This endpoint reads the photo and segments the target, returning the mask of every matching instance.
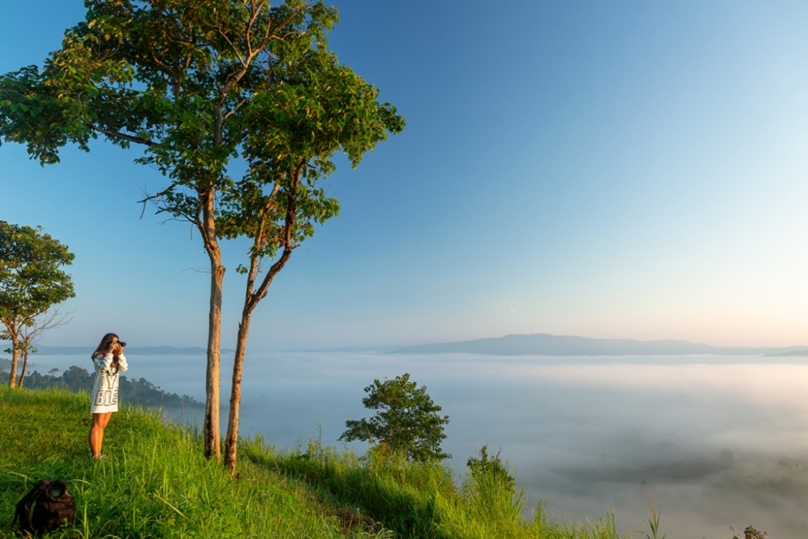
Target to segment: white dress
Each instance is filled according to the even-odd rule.
[[[113,365],[113,355],[111,352],[106,354],[103,358],[93,358],[96,373],[96,377],[91,395],[92,399],[91,413],[105,413],[118,411],[119,372],[124,372],[128,370],[128,365],[123,354],[118,354],[118,369],[116,370]]]

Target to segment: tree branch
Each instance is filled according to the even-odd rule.
[[[86,126],[109,137],[119,138],[131,142],[145,145],[150,147],[155,145],[155,143],[146,139],[139,137],[125,134],[118,131],[110,130],[99,127],[91,123],[85,123]]]
[[[284,238],[283,240],[284,248],[280,257],[270,268],[261,283],[258,289],[248,298],[248,302],[244,309],[253,310],[260,300],[264,298],[273,279],[283,268],[288,261],[293,251],[297,246],[292,244],[291,238],[292,230],[297,220],[296,201],[297,203],[297,190],[299,186],[302,170],[306,162],[304,161],[299,164],[293,176],[293,180],[290,190],[289,201],[287,208],[283,232]]]

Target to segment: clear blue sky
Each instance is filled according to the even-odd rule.
[[[808,32],[808,6],[805,2],[697,1],[658,2],[426,1],[337,0],[342,19],[330,36],[332,48],[407,118],[406,131],[380,145],[355,171],[344,165],[328,181],[343,210],[295,253],[255,315],[250,341],[253,349],[298,348],[431,342],[539,332],[636,339],[677,338],[723,345],[808,345]],[[136,155],[97,141],[88,155],[68,148],[61,164],[42,168],[17,145],[0,146],[0,220],[40,226],[72,248],[77,297],[69,303],[75,320],[46,339],[47,344],[94,345],[105,331],[115,331],[132,344],[205,345],[208,295],[207,260],[200,241],[184,223],[164,222],[136,204],[144,189],[156,190],[164,181],[155,171],[131,163]],[[59,43],[63,30],[84,16],[79,0],[36,0],[0,6],[0,73],[41,62]],[[243,245],[229,244],[226,259],[224,346],[233,346],[243,283],[233,269],[244,259]]]

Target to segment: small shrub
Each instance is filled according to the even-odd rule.
[[[444,427],[449,421],[449,417],[437,414],[443,409],[434,403],[427,393],[425,386],[418,388],[417,383],[409,381],[409,373],[381,382],[377,379],[363,390],[369,395],[362,400],[366,408],[377,411],[376,415],[369,419],[353,420],[346,421],[347,430],[338,439],[350,442],[356,440],[369,442],[374,448],[380,448],[380,453],[390,452],[404,454],[408,460],[421,462],[438,461],[451,456],[442,451],[440,444],[446,438]]]
[[[489,458],[486,444],[480,449],[480,459],[472,457],[466,462],[472,477],[478,480],[488,477],[496,483],[502,485],[504,489],[513,492],[515,489],[515,478],[510,474],[500,458],[500,451],[493,458]]]
[[[521,521],[521,513],[525,505],[526,500],[522,488],[517,492],[516,488],[515,477],[507,470],[498,453],[492,458],[488,455],[487,446],[483,446],[480,451],[480,458],[470,458],[467,463],[469,470],[469,475],[464,485],[463,491],[472,511],[482,516],[490,522],[503,529],[517,526]]]
[[[767,532],[761,532],[757,530],[752,526],[748,526],[744,531],[744,539],[765,539],[769,536]],[[730,528],[733,533],[733,539],[740,539],[735,533],[733,527]]]

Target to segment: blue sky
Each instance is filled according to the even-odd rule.
[[[408,119],[405,131],[378,146],[355,171],[343,164],[327,183],[342,203],[342,215],[327,223],[296,252],[255,314],[249,345],[256,350],[434,342],[537,332],[637,339],[678,338],[719,345],[808,345],[808,219],[806,215],[808,156],[808,5],[803,2],[549,2],[510,0],[496,2],[346,0],[336,3],[342,19],[331,35],[331,47]],[[207,260],[200,241],[185,224],[163,221],[136,204],[144,190],[157,190],[164,181],[155,171],[133,164],[134,154],[97,141],[89,154],[66,148],[60,164],[43,168],[28,159],[23,147],[7,143],[0,148],[0,220],[40,226],[72,248],[77,297],[69,303],[74,321],[46,337],[47,344],[94,345],[105,331],[115,331],[132,344],[205,345],[208,295]],[[81,1],[38,0],[0,6],[0,73],[41,62],[59,43],[63,30],[84,16]],[[233,269],[245,259],[243,244],[227,244],[223,343],[233,346],[243,283]]]

